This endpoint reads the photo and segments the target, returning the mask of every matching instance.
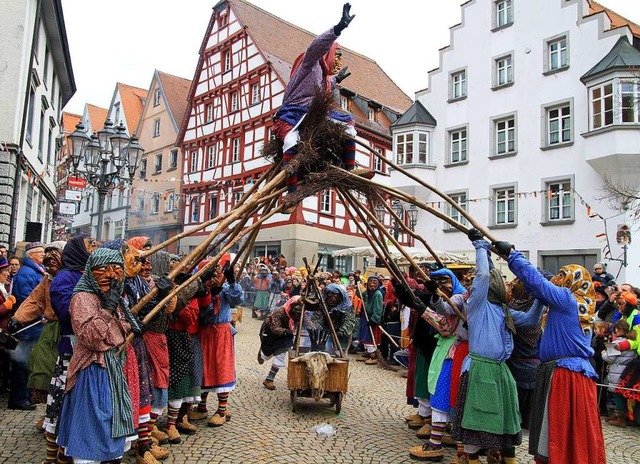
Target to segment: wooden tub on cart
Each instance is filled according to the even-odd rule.
[[[335,406],[336,410],[336,414],[340,413],[342,404],[343,396],[347,391],[348,377],[348,368],[349,362],[348,358],[337,358],[336,356],[335,360],[340,362],[333,362],[328,364],[328,374],[324,382],[324,393],[322,397],[330,399],[330,406]],[[305,362],[296,357],[292,352],[288,358],[288,367],[287,382],[291,397],[292,407],[292,411],[296,411],[299,398],[311,398],[312,394],[308,379]]]

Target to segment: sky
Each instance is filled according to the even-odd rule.
[[[189,79],[193,78],[199,50],[216,0],[111,0],[107,2],[80,0],[62,0],[64,16],[77,91],[64,110],[73,113],[81,113],[86,102],[105,108],[109,107],[116,81],[148,89],[155,69]],[[351,0],[351,13],[357,16],[340,37],[341,45],[375,60],[406,94],[413,98],[416,91],[426,88],[428,84],[427,71],[438,67],[439,49],[449,44],[449,28],[461,21],[460,0]],[[343,0],[247,0],[263,9],[313,33],[321,33],[337,23],[341,16]],[[640,0],[598,0],[601,4],[640,24]]]

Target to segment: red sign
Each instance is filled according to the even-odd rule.
[[[86,188],[87,184],[87,180],[83,178],[73,177],[69,177],[68,180],[68,185],[71,187],[82,188]]]

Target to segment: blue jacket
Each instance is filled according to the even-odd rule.
[[[74,334],[71,324],[69,309],[70,302],[74,289],[83,273],[66,269],[61,269],[56,275],[53,280],[50,289],[50,294],[52,306],[60,324],[60,331],[61,335],[70,335]],[[70,343],[67,337],[61,338],[58,348],[60,352],[69,353],[73,351]]]
[[[19,306],[31,293],[44,277],[44,268],[35,263],[32,259],[25,257],[22,265],[20,269],[13,280],[12,288],[12,292],[16,299],[16,304]],[[24,331],[17,335],[17,338],[24,340],[37,339],[44,328],[44,324],[40,324],[32,328]]]

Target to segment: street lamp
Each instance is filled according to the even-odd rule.
[[[417,220],[418,212],[417,208],[414,204],[410,204],[408,209],[402,201],[398,199],[394,199],[391,204],[391,209],[396,216],[403,222],[405,221],[405,212],[408,213],[408,226],[409,230],[414,231],[417,224]],[[380,222],[384,221],[386,209],[382,204],[378,204],[375,208],[375,212],[377,217]],[[397,240],[400,234],[400,230],[401,228],[400,223],[394,216],[393,221],[393,226],[391,230],[395,239]]]
[[[128,137],[122,121],[115,129],[111,120],[107,119],[102,130],[90,137],[85,133],[83,123],[78,123],[74,132],[69,136],[70,154],[75,173],[80,172],[78,168],[82,159],[86,170],[83,173],[88,182],[95,187],[99,195],[98,214],[97,239],[102,240],[103,217],[105,197],[111,187],[115,182],[124,181],[132,182],[136,171],[140,163],[144,150],[139,144],[136,135]],[[128,168],[125,173],[121,173],[124,167]]]

